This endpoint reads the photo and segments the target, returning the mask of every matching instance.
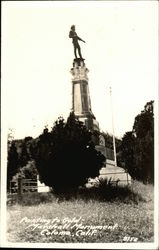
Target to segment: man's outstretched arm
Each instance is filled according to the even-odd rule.
[[[79,40],[85,43],[85,41],[79,37],[77,35],[78,40]]]

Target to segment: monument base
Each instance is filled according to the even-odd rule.
[[[107,179],[109,181],[121,186],[125,186],[131,184],[131,176],[125,171],[126,170],[120,167],[116,166],[115,167],[115,162],[107,159],[106,162],[106,166],[102,168],[101,168],[99,177],[100,181],[102,178],[103,180]]]
[[[105,167],[102,167],[97,178],[93,179],[89,179],[89,181],[87,185],[85,186],[89,187],[95,184],[96,183],[98,183],[98,180],[104,180],[106,179],[115,185],[126,186],[131,184],[131,177],[123,168],[116,166],[115,165],[113,150],[110,149],[102,145],[96,145],[95,147],[97,151],[99,151],[105,156],[106,160],[104,166]]]
[[[131,185],[131,177],[123,168],[115,166],[115,162],[110,160],[106,160],[106,164],[105,167],[101,168],[100,173],[99,171],[99,176],[94,179],[90,178],[87,184],[86,183],[86,187],[90,188],[91,187],[95,185],[98,185],[99,182],[103,180],[103,181],[106,180],[112,184],[112,185],[119,186],[126,186]]]

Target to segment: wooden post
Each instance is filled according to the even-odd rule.
[[[22,178],[20,177],[18,177],[18,196],[21,196],[23,192],[22,187]]]
[[[9,185],[9,192],[11,195],[12,191],[12,185],[10,180]]]

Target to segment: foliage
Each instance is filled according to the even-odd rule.
[[[99,171],[102,166],[104,162],[105,158],[101,153],[95,150],[95,146],[91,138],[91,132],[87,130],[83,123],[76,119],[73,113],[71,113],[66,122],[61,116],[56,122],[50,133],[46,127],[43,132],[39,137],[37,143],[33,144],[32,153],[35,160],[40,177],[40,180],[48,186],[52,187],[58,192],[68,191],[68,190],[79,186],[83,186],[87,181],[89,177],[93,178],[99,175]]]
[[[8,144],[8,149],[11,145],[13,140],[14,140],[14,136],[13,129],[11,128],[9,128],[8,132],[8,136],[7,140]]]
[[[121,154],[121,158],[123,162],[124,160],[125,166],[125,167],[132,177],[141,180],[145,183],[146,182],[152,182],[153,184],[154,178],[154,122],[153,105],[153,101],[151,101],[146,104],[143,111],[138,115],[136,117],[134,122],[133,129],[131,132],[127,132],[122,139],[121,148],[120,146]]]
[[[8,154],[7,169],[7,189],[9,188],[9,184],[13,176],[17,173],[18,169],[18,156],[17,149],[14,142],[12,142],[9,148]]]
[[[112,135],[108,133],[102,132],[103,137],[104,135],[105,141],[105,146],[113,150],[113,136]],[[119,138],[115,137],[116,150],[118,153],[118,149],[121,143],[121,140]]]
[[[32,159],[32,161],[28,161],[26,165],[26,166],[23,167],[19,169],[20,170],[16,173],[17,174],[13,176],[13,180],[15,181],[16,180],[20,177],[24,179],[37,179],[37,173],[38,175],[37,169],[35,165],[35,163]]]
[[[122,139],[122,143],[120,148],[121,152],[121,158],[124,162],[123,166],[133,178],[134,177],[137,175],[137,171],[138,171],[136,167],[135,168],[134,152],[135,138],[133,134],[133,132],[129,131],[131,132],[126,132]]]
[[[30,159],[29,154],[27,150],[26,143],[24,139],[21,146],[21,152],[19,154],[19,168],[21,168],[25,166]]]
[[[28,176],[29,174],[30,178],[35,178],[34,177],[35,166],[34,168],[33,166],[33,170],[31,170],[33,162],[33,160],[31,157],[30,149],[33,138],[31,137],[27,137],[22,140],[13,140],[11,141],[8,137],[8,152],[7,171],[7,187],[9,187],[9,182],[12,180],[13,176],[19,175],[17,174],[22,174],[22,176]],[[33,173],[33,176],[31,177],[31,173]],[[29,165],[29,170],[27,170],[28,168]],[[29,171],[28,173],[26,172]],[[30,171],[30,175],[29,173]]]

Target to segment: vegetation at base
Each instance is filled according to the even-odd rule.
[[[154,216],[153,195],[153,186],[149,184],[145,185],[140,182],[135,181],[132,185],[131,192],[137,195],[131,196],[129,192],[128,196],[118,197],[109,201],[101,201],[96,194],[96,199],[90,197],[89,199],[82,197],[82,194],[78,194],[78,196],[67,199],[61,198],[51,194],[52,193],[34,193],[27,195],[27,194],[22,197],[21,203],[17,203],[11,206],[8,206],[7,237],[9,242],[29,243],[33,242],[38,243],[57,243],[55,242],[72,243],[77,242],[82,243],[86,242],[93,243],[114,243],[125,242],[124,237],[137,237],[137,242],[154,242],[154,221],[153,214]],[[83,235],[77,236],[75,230],[71,229],[71,235],[40,235],[42,229],[37,228],[33,230],[27,227],[30,223],[19,223],[24,218],[32,219],[39,218],[48,219],[52,220],[58,217],[61,222],[64,218],[73,219],[74,217],[79,218],[80,216],[82,225],[90,225],[94,226],[103,225],[101,226],[118,224],[118,227],[114,230],[99,230],[96,234],[91,236]],[[89,191],[85,194],[85,196],[89,196]],[[49,232],[54,231],[51,228]],[[60,221],[57,225],[61,225]],[[123,189],[120,189],[120,194]]]
[[[18,203],[26,206],[40,204],[38,203],[53,202],[57,200],[60,201],[70,200],[71,201],[82,200],[86,202],[88,202],[91,200],[102,202],[111,202],[118,201],[129,204],[137,204],[141,201],[144,202],[146,201],[144,197],[141,193],[132,190],[131,185],[127,186],[122,186],[116,185],[106,179],[104,180],[99,180],[97,184],[88,188],[89,187],[80,187],[77,189],[72,189],[66,192],[65,191],[58,193],[52,189],[51,192],[45,193],[39,193],[35,192],[31,193],[24,193],[19,198],[18,194],[14,194],[14,196],[9,196],[8,203],[8,205],[12,205]]]

